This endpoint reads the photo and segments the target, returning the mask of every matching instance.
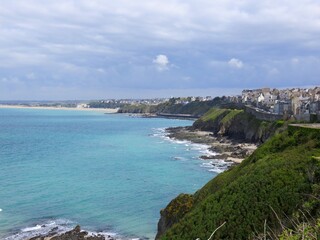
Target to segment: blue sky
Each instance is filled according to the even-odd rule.
[[[320,85],[320,0],[259,0],[242,0],[238,1],[224,0],[136,0],[119,0],[115,1],[103,0],[1,0],[0,11],[0,100],[18,99],[20,100],[63,99],[135,98],[198,95],[220,95],[237,94],[244,88],[253,88],[269,86],[277,88],[311,86]]]

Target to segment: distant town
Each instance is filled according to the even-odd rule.
[[[309,121],[312,115],[320,115],[320,87],[315,87],[313,88],[301,88],[279,89],[273,88],[247,89],[243,90],[241,95],[235,96],[222,96],[223,100],[227,102],[242,104],[253,109],[258,112],[275,115],[278,115],[278,118],[288,118],[293,117],[297,120],[302,121]],[[100,104],[119,106],[124,104],[137,105],[141,104],[152,105],[158,105],[158,104],[170,101],[176,104],[181,104],[185,105],[197,101],[201,102],[214,100],[211,96],[201,97],[192,97],[165,98],[151,99],[144,99],[138,100],[134,99],[116,100],[103,100],[98,103],[81,104],[77,107],[94,107]]]
[[[292,118],[298,121],[305,121],[310,122],[314,118],[320,120],[320,88],[319,86],[311,88],[296,88],[280,89],[272,88],[246,89],[242,91],[241,95],[216,97],[209,96],[203,97],[198,96],[162,98],[146,99],[111,99],[88,101],[4,101],[0,101],[0,104],[29,106],[34,107],[40,106],[53,107],[86,108],[108,108],[119,109],[127,107],[142,106],[156,106],[160,104],[169,103],[172,105],[178,105],[182,106],[198,102],[200,104],[205,104],[205,102],[212,102],[218,99],[223,102],[233,104],[235,106],[244,108],[249,111],[257,117],[265,120],[288,119]]]
[[[282,90],[276,89],[265,88],[250,90],[243,90],[241,98],[242,103],[248,106],[252,106],[256,108],[256,110],[265,111],[269,113],[276,114],[282,116],[286,118],[293,117],[299,121],[309,121],[312,116],[310,115],[320,115],[320,87],[315,87],[313,88],[298,88],[286,89]]]

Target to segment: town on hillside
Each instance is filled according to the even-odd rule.
[[[80,108],[107,108],[120,109],[126,106],[130,106],[134,109],[135,106],[143,105],[148,106],[156,106],[167,102],[171,105],[186,105],[197,102],[202,103],[219,100],[221,102],[242,108],[254,115],[259,119],[264,120],[269,120],[292,119],[297,121],[310,122],[320,122],[320,86],[310,88],[296,88],[280,89],[272,88],[244,89],[240,95],[216,97],[214,98],[210,96],[203,97],[199,96],[161,98],[143,99],[110,99],[90,101],[39,101],[0,101],[0,105],[16,105],[34,107],[57,107]],[[193,110],[195,106],[199,106],[193,104]]]
[[[258,111],[264,112],[281,116],[288,118],[292,117],[296,120],[301,121],[311,121],[313,116],[318,117],[320,114],[320,87],[316,87],[312,88],[302,88],[282,89],[284,90],[266,88],[256,89],[248,90],[250,89],[243,90],[241,98],[243,104],[254,107]]]
[[[264,120],[292,119],[298,121],[311,122],[320,120],[320,87],[315,87],[311,88],[295,88],[281,89],[271,88],[249,89],[243,90],[241,95],[231,96],[224,96],[220,98],[223,101],[229,103],[236,103],[238,106],[241,105],[249,112],[253,114],[258,118]],[[144,99],[116,99],[102,100],[85,104],[78,105],[78,107],[108,107],[114,108],[121,107],[125,105],[156,105],[167,102],[174,104],[186,105],[193,102],[202,102],[211,101],[215,99],[210,96],[200,97],[188,96],[190,97],[176,97],[166,98]]]

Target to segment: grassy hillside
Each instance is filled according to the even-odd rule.
[[[244,141],[259,143],[263,142],[275,133],[277,129],[283,125],[283,122],[279,121],[275,122],[270,122],[262,121],[257,119],[252,115],[242,110],[230,109],[212,108],[194,123],[193,126],[194,129],[209,131],[213,132],[216,135],[226,136]]]
[[[290,129],[274,136],[261,146],[248,158],[241,164],[217,176],[192,196],[188,196],[188,208],[184,208],[176,214],[169,207],[161,211],[162,221],[157,238],[165,240],[200,239],[208,239],[211,233],[225,221],[227,223],[214,234],[213,239],[263,239],[265,233],[269,237],[276,238],[282,233],[283,239],[289,239],[290,229],[296,228],[305,222],[315,229],[318,225],[312,220],[320,217],[320,159],[320,130],[315,129],[310,132],[300,128]],[[181,200],[173,200],[169,205],[178,207]],[[186,202],[182,201],[185,207]]]
[[[186,104],[181,103],[177,103],[177,100],[182,100],[179,98],[175,99],[171,99],[170,101],[158,104],[159,105],[148,105],[144,104],[134,105],[124,105],[120,107],[119,112],[122,113],[151,113],[155,114],[157,113],[176,114],[189,114],[195,116],[201,116],[213,107],[237,108],[243,108],[242,104],[238,104],[227,102],[225,98],[217,97],[210,101],[196,101],[190,102]]]

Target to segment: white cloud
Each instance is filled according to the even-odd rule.
[[[61,84],[66,86],[81,80],[85,84],[92,84],[97,77],[97,92],[104,88],[104,83],[121,88],[130,85],[137,88],[136,79],[140,79],[142,87],[147,85],[154,76],[154,68],[167,74],[168,79],[176,79],[177,85],[184,80],[183,76],[191,76],[189,87],[199,87],[200,81],[194,79],[201,79],[203,89],[215,85],[219,81],[221,87],[238,85],[237,79],[247,79],[246,87],[250,87],[258,79],[267,78],[272,67],[279,69],[279,76],[288,81],[297,83],[305,81],[312,85],[316,80],[309,81],[319,75],[320,41],[315,40],[320,36],[319,0],[282,1],[272,0],[244,0],[240,1],[224,0],[191,0],[187,1],[179,0],[168,1],[156,0],[149,1],[145,0],[136,1],[128,0],[109,1],[101,0],[57,0],[53,1],[43,0],[1,0],[0,9],[0,76],[9,76],[12,71],[23,81],[34,77],[27,73],[34,73],[36,78],[31,84],[48,84],[58,76]],[[166,87],[167,83],[160,81],[158,86],[153,85],[149,88]],[[264,65],[270,66],[264,72],[255,70]],[[166,55],[156,55],[161,52],[170,53],[170,61]],[[228,68],[242,71],[228,71],[230,75],[225,74]],[[31,92],[30,88],[25,90],[26,95]],[[130,68],[136,70],[126,71]]]
[[[95,70],[97,70],[97,72],[101,73],[105,73],[106,72],[103,68],[99,68]]]
[[[269,75],[278,75],[280,73],[278,69],[277,68],[273,68],[269,71]]]
[[[7,78],[5,77],[0,80],[1,83],[10,84],[18,84],[22,82],[18,79],[19,78],[13,77]]]
[[[242,61],[238,59],[234,58],[233,58],[229,60],[228,63],[229,66],[235,68],[239,69],[243,68],[244,65]]]
[[[6,78],[1,78],[1,82],[4,83],[6,83],[10,81]]]
[[[26,78],[30,80],[35,80],[36,78],[36,74],[32,72],[27,74],[26,73]]]
[[[153,61],[156,65],[158,70],[161,71],[168,70],[169,66],[169,61],[167,56],[162,54],[157,55],[156,57]]]

